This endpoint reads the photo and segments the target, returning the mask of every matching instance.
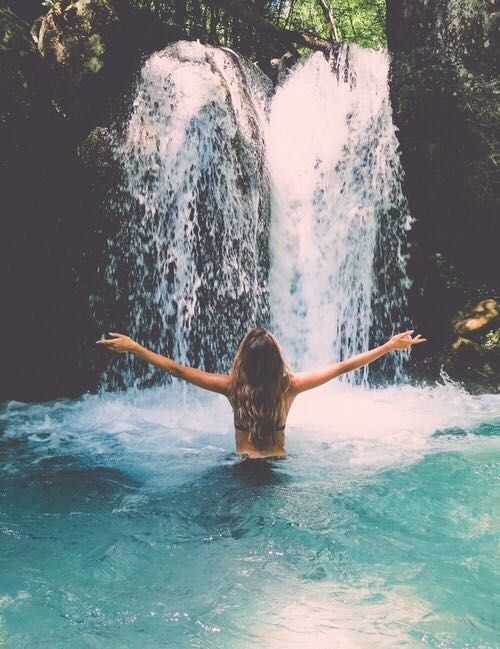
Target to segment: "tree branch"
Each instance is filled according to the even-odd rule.
[[[321,51],[326,53],[330,51],[331,46],[329,42],[313,34],[297,31],[284,29],[274,24],[250,8],[241,0],[211,0],[212,4],[219,7],[232,16],[239,19],[253,27],[257,30],[273,38],[287,48],[294,44]]]
[[[341,37],[336,22],[333,9],[329,2],[325,0],[318,0],[319,5],[320,5],[323,12],[328,23],[333,43],[339,43]]]

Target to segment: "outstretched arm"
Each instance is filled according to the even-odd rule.
[[[343,361],[335,363],[320,369],[307,372],[294,373],[292,377],[292,389],[296,394],[319,386],[345,373],[352,371],[372,362],[391,351],[405,349],[415,344],[421,343],[427,341],[420,334],[412,338],[413,329],[393,336],[390,340],[383,344],[366,352],[361,353]]]
[[[116,333],[109,333],[113,338],[106,340],[100,340],[96,342],[117,353],[130,352],[173,376],[177,377],[204,389],[227,395],[229,391],[230,375],[212,373],[182,365],[171,359],[149,350],[125,335]]]

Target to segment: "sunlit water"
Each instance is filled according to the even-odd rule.
[[[175,386],[32,405],[10,402],[2,407],[0,444],[2,481],[0,515],[0,646],[16,649],[200,647],[204,648],[379,647],[493,648],[499,646],[498,535],[500,531],[499,471],[500,465],[500,398],[496,396],[470,397],[451,384],[432,387],[396,387],[383,390],[354,389],[333,384],[299,397],[291,410],[287,434],[287,459],[243,463],[235,456],[230,411],[224,397]]]

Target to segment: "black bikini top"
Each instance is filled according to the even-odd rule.
[[[241,423],[237,418],[237,416],[235,412],[234,415],[234,427],[238,430],[242,432],[248,433],[249,431],[244,428]],[[284,424],[278,428],[276,428],[274,432],[279,432],[284,430],[285,428],[285,424]]]

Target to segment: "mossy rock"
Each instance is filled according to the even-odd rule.
[[[463,309],[452,319],[451,326],[456,338],[443,355],[443,362],[444,368],[452,378],[461,381],[471,392],[500,392],[500,306],[497,300],[490,298],[485,298],[478,303]]]
[[[500,317],[500,306],[493,298],[486,298],[471,308],[461,312],[453,320],[452,325],[454,332],[461,336],[469,337],[475,334],[484,334],[492,329],[499,323]]]
[[[451,378],[463,384],[466,389],[473,393],[500,393],[500,345],[490,346],[478,343],[460,336],[444,356],[443,361],[443,368],[449,374]]]
[[[136,71],[141,67],[142,56],[162,47],[179,34],[170,30],[148,13],[134,11],[129,4],[120,0],[65,0],[55,4],[34,26],[33,32],[40,54],[53,75],[54,85],[54,96],[60,111],[79,127],[82,139],[95,125],[110,122],[117,110],[114,100],[124,94],[133,81]]]
[[[77,0],[56,3],[42,19],[38,35],[38,49],[49,65],[63,76],[69,85],[77,87],[100,72],[109,58],[111,44],[119,37],[122,26],[117,8],[107,0]]]
[[[387,0],[388,45],[391,52],[391,94],[405,172],[405,189],[416,224],[411,235],[424,254],[443,253],[460,273],[479,283],[498,283],[498,241],[500,233],[498,184],[500,180],[498,153],[499,149],[500,117],[498,102],[500,79],[498,72],[500,49],[500,14],[491,0],[437,0],[431,3],[424,0]],[[418,287],[420,278],[414,277]]]

